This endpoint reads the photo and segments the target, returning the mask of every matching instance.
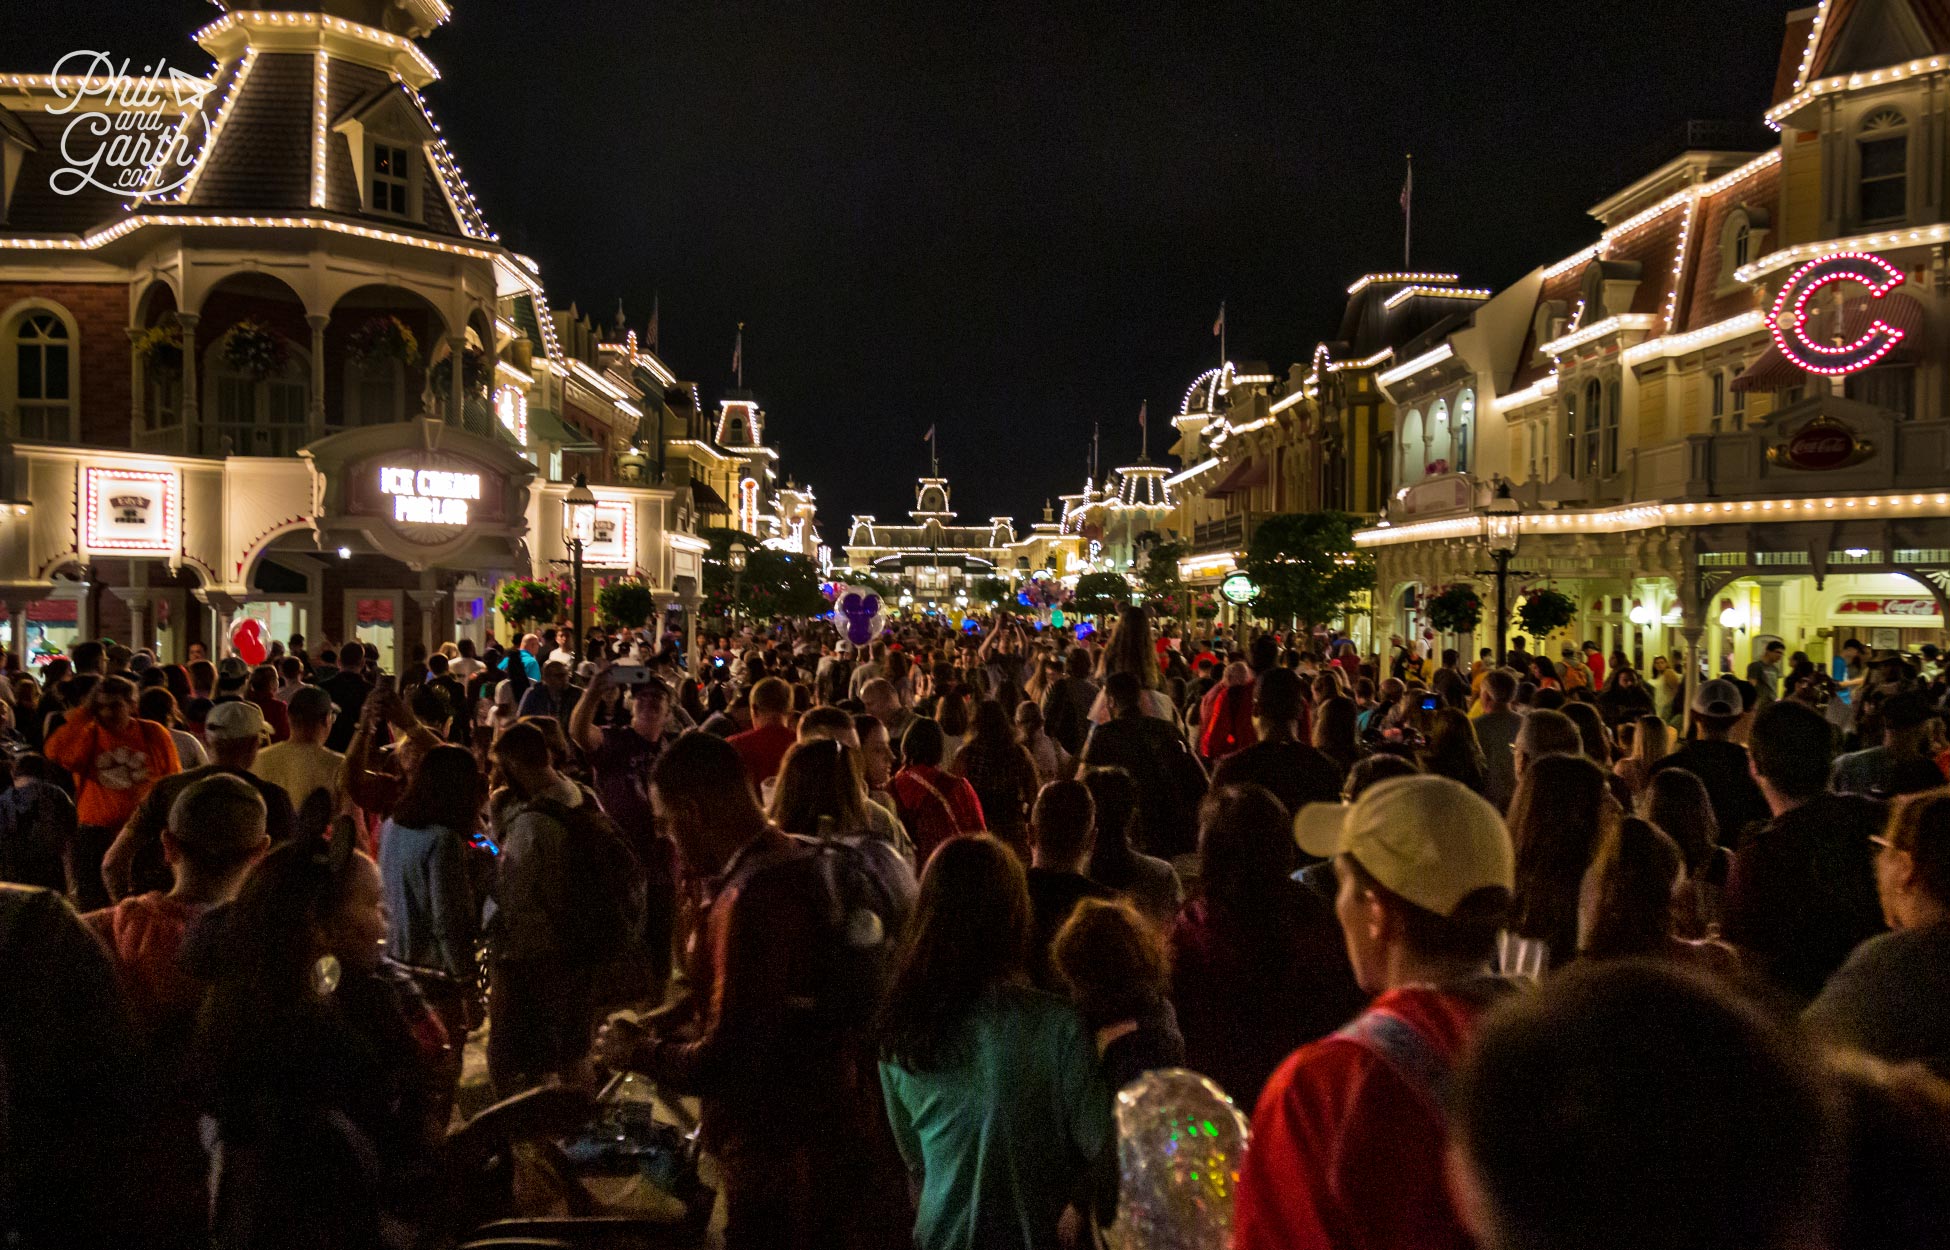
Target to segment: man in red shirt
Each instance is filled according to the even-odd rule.
[[[792,688],[780,678],[766,677],[753,686],[750,698],[752,728],[728,739],[743,761],[756,794],[763,783],[778,774],[785,753],[796,741],[797,735],[789,723],[792,707]]]
[[[1236,1194],[1234,1250],[1470,1249],[1471,1245],[1445,1186],[1446,1125],[1441,1102],[1450,1069],[1484,1006],[1508,985],[1489,976],[1489,962],[1514,886],[1514,852],[1501,818],[1484,799],[1448,778],[1419,774],[1373,785],[1353,805],[1309,804],[1295,818],[1295,838],[1309,854],[1334,858],[1339,884],[1336,908],[1356,978],[1374,1002],[1345,1029],[1299,1050],[1274,1072],[1259,1100]]]

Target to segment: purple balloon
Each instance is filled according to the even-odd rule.
[[[848,640],[857,646],[864,646],[875,637],[874,622],[880,611],[881,601],[876,594],[870,593],[863,595],[856,592],[847,592],[840,600],[837,606],[839,612],[846,622],[845,633]]]

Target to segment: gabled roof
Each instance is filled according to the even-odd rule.
[[[1921,57],[1950,52],[1950,0],[1824,0],[1810,26],[1811,36],[1804,48],[1804,67],[1799,72],[1796,90],[1815,79],[1884,68]]]

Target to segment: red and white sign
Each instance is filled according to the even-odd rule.
[[[1772,309],[1771,330],[1776,346],[1789,361],[1809,372],[1836,377],[1872,367],[1906,337],[1903,331],[1878,317],[1854,343],[1839,345],[1820,344],[1808,335],[1809,303],[1818,292],[1835,283],[1852,282],[1867,288],[1876,301],[1905,281],[1904,271],[1878,255],[1846,251],[1819,258],[1799,268],[1783,286]]]
[[[628,501],[599,499],[587,523],[587,532],[583,533],[585,565],[598,568],[629,568],[633,566],[633,505]],[[565,531],[573,524],[566,503],[563,510]]]
[[[1834,608],[1837,616],[1880,616],[1934,618],[1939,614],[1935,600],[1928,598],[1857,598],[1843,600]]]
[[[85,552],[173,554],[178,548],[180,505],[180,482],[176,472],[87,467],[82,470],[83,548]]]

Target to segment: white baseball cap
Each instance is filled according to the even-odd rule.
[[[208,712],[204,725],[206,739],[212,742],[260,738],[264,733],[266,724],[261,710],[254,704],[246,701],[237,700],[217,703]]]
[[[1389,779],[1369,788],[1352,804],[1316,803],[1303,806],[1294,818],[1295,839],[1304,851],[1325,858],[1348,853],[1379,883],[1422,909],[1447,918],[1473,891],[1492,886],[1514,891],[1514,848],[1501,816],[1485,799],[1453,779],[1429,774]]]

